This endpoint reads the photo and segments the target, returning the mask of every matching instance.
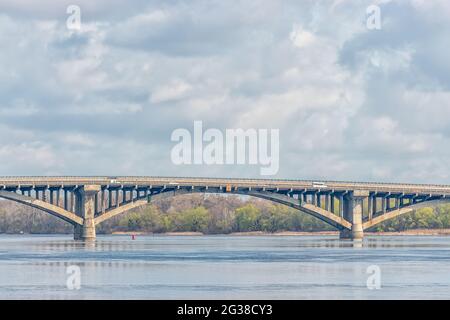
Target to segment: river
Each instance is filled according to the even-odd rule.
[[[127,235],[99,236],[95,244],[73,241],[69,235],[0,235],[0,299],[7,299],[446,299],[450,298],[450,237],[426,236],[369,236],[361,243],[339,240],[332,236],[137,236],[134,241]]]

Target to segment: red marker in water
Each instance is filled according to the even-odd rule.
[[[135,240],[135,235],[133,233],[131,237],[132,237],[132,240]]]

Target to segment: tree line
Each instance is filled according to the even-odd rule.
[[[135,231],[156,233],[171,232],[201,232],[207,234],[226,234],[234,232],[244,232],[259,231],[268,232],[291,231],[331,231],[335,229],[324,222],[316,218],[292,208],[264,200],[234,195],[209,195],[193,194],[160,200],[150,205],[135,209],[122,215],[106,221],[98,226],[97,232],[107,234],[120,231]],[[72,226],[46,213],[9,201],[0,201],[0,233],[69,233],[73,232]],[[423,208],[385,222],[374,227],[372,231],[400,231],[423,228],[450,228],[450,205],[443,205],[433,208]]]

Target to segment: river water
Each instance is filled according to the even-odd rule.
[[[46,236],[30,235],[0,235],[0,299],[7,299],[450,299],[450,237],[420,236],[377,236],[367,237],[362,244],[339,240],[332,236],[139,236],[133,241],[130,236],[99,236],[95,244],[85,244],[73,241],[69,235]]]

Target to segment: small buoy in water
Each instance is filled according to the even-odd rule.
[[[135,240],[135,235],[133,233],[131,236],[132,240]]]

